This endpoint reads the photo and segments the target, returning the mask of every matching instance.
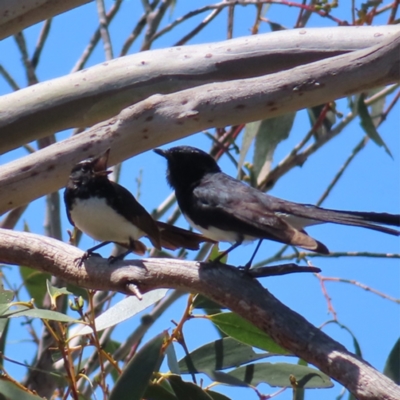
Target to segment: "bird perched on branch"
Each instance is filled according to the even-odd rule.
[[[385,213],[345,211],[332,210],[306,204],[300,204],[280,199],[266,194],[246,184],[223,173],[213,158],[202,150],[187,146],[177,146],[168,150],[154,149],[156,153],[166,158],[168,166],[167,179],[174,191],[180,208],[187,221],[205,236],[216,241],[226,241],[234,244],[219,256],[216,261],[244,242],[260,239],[256,249],[245,268],[249,269],[262,240],[267,239],[328,255],[329,251],[324,244],[305,233],[304,227],[328,222],[345,225],[352,225],[370,229],[393,235],[400,236],[400,231],[378,224],[400,226],[400,216]]]
[[[126,188],[108,179],[110,172],[107,168],[108,158],[110,149],[96,157],[84,160],[75,165],[71,171],[64,195],[68,218],[71,224],[101,243],[87,250],[79,265],[97,249],[111,242],[116,243],[130,250],[117,258],[124,258],[130,251],[143,256],[146,251],[146,246],[138,240],[144,236],[148,237],[155,248],[159,250],[163,247],[172,250],[182,247],[193,250],[197,250],[200,243],[205,241],[214,242],[200,235],[159,221],[155,221],[145,209]]]

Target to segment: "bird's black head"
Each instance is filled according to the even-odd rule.
[[[153,151],[167,159],[168,164],[167,175],[167,179],[172,188],[176,190],[182,189],[188,187],[197,182],[204,176],[209,173],[215,173],[221,171],[215,160],[207,153],[199,149],[188,146],[177,146],[167,150],[157,149]]]
[[[68,180],[76,186],[84,185],[93,180],[98,179],[107,179],[107,175],[112,172],[107,170],[107,165],[110,149],[96,157],[90,158],[82,161],[75,165],[72,169]]]

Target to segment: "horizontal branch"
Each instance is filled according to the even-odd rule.
[[[0,97],[0,154],[37,139],[68,128],[87,127],[116,115],[123,109],[156,93],[165,94],[213,82],[217,82],[261,76],[330,57],[377,45],[400,31],[400,26],[389,26],[306,28],[275,32],[246,37],[215,43],[172,48],[143,52],[109,61],[79,72],[31,86],[16,92]]]
[[[340,344],[316,328],[299,315],[281,303],[255,280],[245,276],[234,267],[222,265],[217,266],[196,262],[166,259],[148,259],[117,262],[111,266],[104,258],[91,257],[81,269],[75,267],[75,259],[83,254],[80,250],[57,240],[29,233],[0,229],[0,260],[5,263],[23,265],[54,275],[69,283],[92,289],[117,291],[127,294],[133,294],[129,289],[130,284],[136,285],[142,293],[158,288],[173,288],[202,294],[237,313],[269,335],[280,345],[299,357],[314,365],[347,388],[360,400],[374,399],[393,400],[400,398],[400,388],[364,361],[348,351]]]
[[[398,55],[400,51],[400,32],[378,45],[370,48],[297,67],[290,70],[261,77],[210,84],[166,95],[155,95],[137,104],[123,110],[118,116],[98,124],[82,133],[22,158],[0,167],[0,179],[2,183],[0,194],[0,214],[31,201],[43,195],[57,190],[66,184],[67,178],[72,167],[77,162],[111,148],[110,165],[120,162],[132,156],[155,147],[212,127],[232,125],[273,117],[303,108],[325,103],[341,97],[398,81],[400,77],[400,61]]]
[[[2,0],[0,3],[0,40],[17,33],[26,28],[41,21],[51,18],[56,15],[60,14],[84,4],[88,3],[92,0],[70,0],[66,1],[52,0]]]

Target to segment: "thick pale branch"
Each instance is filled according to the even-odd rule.
[[[170,93],[208,83],[253,77],[269,74],[330,57],[373,46],[400,32],[400,26],[385,26],[317,28],[282,31],[247,37],[216,43],[163,49],[141,53],[116,59],[70,75],[31,86],[0,98],[0,154],[29,142],[61,130],[73,127],[87,127],[118,114],[123,108],[138,102],[156,93]]]
[[[399,57],[400,47],[400,33],[373,47],[294,68],[290,70],[261,77],[210,84],[167,95],[155,95],[137,104],[123,110],[118,116],[95,126],[85,132],[0,167],[0,178],[2,186],[0,193],[0,213],[27,203],[38,197],[56,190],[65,185],[71,167],[77,162],[111,147],[110,161],[111,165],[144,151],[211,127],[231,125],[277,116],[295,110],[324,103],[345,96],[375,87],[390,84],[400,79]]]
[[[2,0],[0,3],[0,13],[1,17],[0,22],[0,40],[8,36],[15,34],[19,32],[27,27],[46,19],[51,18],[56,15],[60,14],[84,4],[88,3],[92,0],[34,0]]]
[[[361,359],[347,351],[342,345],[336,342],[309,323],[302,317],[282,304],[255,280],[245,276],[234,267],[221,265],[216,266],[195,262],[166,259],[150,259],[118,262],[110,266],[103,258],[91,257],[80,270],[74,266],[74,259],[82,255],[82,251],[56,240],[33,234],[0,229],[0,260],[5,263],[23,265],[58,276],[67,282],[93,289],[112,290],[130,294],[128,283],[135,283],[143,293],[158,288],[173,288],[202,294],[234,311],[268,334],[279,344],[301,358],[314,365],[350,390],[360,400],[394,400],[400,398],[400,388]]]

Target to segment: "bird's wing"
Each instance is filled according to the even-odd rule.
[[[323,253],[328,253],[327,248],[321,243],[310,237],[303,231],[295,228],[269,208],[263,193],[245,184],[222,173],[207,175],[192,192],[191,210],[185,211],[190,217],[198,225],[208,228],[205,221],[209,221],[211,225],[221,230],[239,232],[244,236],[248,236],[256,238],[263,238],[297,246]],[[204,216],[196,220],[196,216]]]
[[[121,210],[121,214],[145,234],[156,248],[161,249],[160,233],[155,221],[142,205],[141,205],[129,191],[122,186],[111,181],[115,196],[110,196],[113,200],[114,209]]]

